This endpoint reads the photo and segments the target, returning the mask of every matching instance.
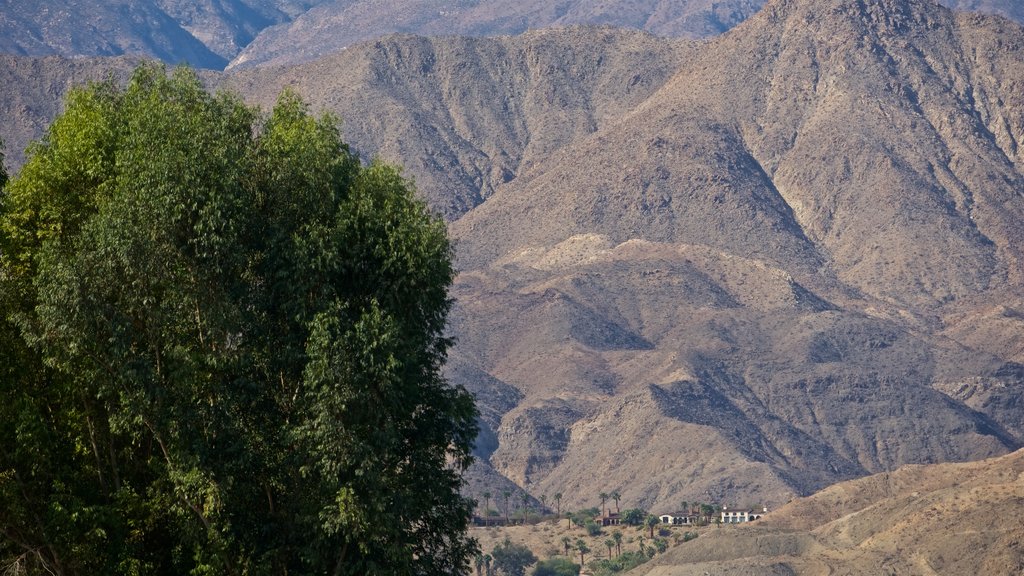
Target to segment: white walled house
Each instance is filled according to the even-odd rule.
[[[691,526],[698,524],[699,515],[690,514],[683,512],[675,512],[670,514],[663,514],[659,517],[662,524]]]
[[[763,507],[760,511],[752,509],[744,510],[730,510],[724,506],[721,512],[721,523],[725,524],[749,522],[762,517],[767,512],[767,508]]]

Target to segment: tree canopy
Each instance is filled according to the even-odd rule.
[[[490,555],[493,557],[494,565],[503,575],[510,576],[524,576],[526,572],[526,568],[536,563],[538,559],[528,547],[522,544],[513,543],[507,536],[504,541],[496,546]]]
[[[445,225],[428,212],[396,169],[379,163],[364,166],[340,139],[335,118],[313,118],[299,98],[286,92],[267,116],[227,94],[210,95],[191,71],[143,66],[123,90],[106,82],[71,91],[64,112],[28,151],[28,161],[0,195],[0,553],[7,566],[57,574],[454,574],[466,572],[477,546],[465,534],[473,503],[459,494],[476,430],[476,411],[469,393],[446,382],[440,373],[450,342],[444,335],[453,269]]]

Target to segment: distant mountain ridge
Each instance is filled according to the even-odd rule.
[[[35,56],[58,55],[67,57],[136,55],[212,69],[272,64],[292,64],[316,59],[361,42],[393,34],[490,36],[521,33],[531,29],[580,25],[606,25],[645,30],[661,37],[702,38],[721,34],[760,10],[765,0],[616,0],[612,2],[573,0],[511,2],[507,0],[263,0],[142,0],[91,0],[70,3],[46,0],[26,4],[15,0],[0,0],[0,53]],[[1024,5],[1014,0],[940,0],[948,6],[960,9],[996,13],[1024,22]]]

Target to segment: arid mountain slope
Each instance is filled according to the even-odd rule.
[[[69,59],[56,56],[41,58],[0,55],[0,138],[4,142],[7,168],[14,172],[23,164],[25,149],[32,141],[41,137],[52,121],[62,109],[65,96],[71,88],[90,82],[102,81],[109,77],[126,80],[131,71],[139,64],[140,60],[126,57],[112,58],[85,58]]]
[[[1022,171],[1024,31],[1003,19],[955,13],[923,0],[792,0],[774,2],[735,30],[703,46],[659,92],[623,118],[558,151],[454,224],[464,271],[458,283],[460,350],[491,375],[523,391],[524,399],[503,420],[491,463],[524,485],[575,493],[618,488],[643,503],[714,497],[734,503],[814,490],[836,480],[913,463],[973,459],[1019,447],[1024,435],[1016,409],[1024,393],[1020,367],[1002,342],[1023,328],[1011,311],[999,328],[984,325],[994,303],[1021,310]]]
[[[929,574],[958,576],[964,574],[1017,574],[1024,570],[1024,551],[1019,542],[1024,529],[1024,452],[1019,451],[1003,457],[974,463],[913,466],[832,486],[812,496],[794,501],[754,523],[711,530],[630,573],[636,576],[702,576],[708,574],[836,574],[873,576],[879,574]]]
[[[0,53],[15,55],[111,56],[122,55],[148,56],[171,63],[186,62],[201,68],[221,69],[234,59],[233,65],[241,67],[270,63],[282,64],[308,61],[364,41],[395,33],[426,35],[484,35],[517,34],[531,29],[582,24],[600,24],[646,30],[659,36],[701,38],[723,33],[758,11],[764,0],[687,0],[682,2],[662,0],[599,2],[588,0],[511,2],[507,0],[442,1],[428,0],[401,2],[390,0],[146,0],[138,3],[121,0],[94,0],[68,3],[45,0],[30,3],[0,0]],[[1014,0],[942,0],[946,5],[965,10],[991,12],[1024,21],[1024,7]]]
[[[483,38],[431,38],[396,36],[361,45],[319,61],[291,68],[259,68],[228,75],[223,85],[269,107],[283,88],[293,88],[319,109],[330,110],[342,119],[344,136],[366,157],[377,156],[403,165],[434,208],[452,220],[482,202],[497,187],[518,177],[556,150],[629,111],[661,87],[690,53],[689,46],[633,31],[579,28],[533,32],[517,37]]]
[[[230,67],[296,63],[315,59],[361,42],[393,33],[409,33],[421,35],[482,35],[517,34],[531,29],[586,24],[599,24],[640,29],[665,37],[702,38],[713,36],[730,29],[755,13],[764,5],[764,0],[617,0],[609,3],[590,0],[536,0],[513,2],[506,0],[464,0],[456,2],[445,0],[334,0],[315,7],[294,21],[266,29],[231,63]],[[1017,0],[941,0],[945,5],[959,9],[996,13],[1024,22],[1024,9]]]
[[[230,68],[270,64],[293,64],[318,58],[361,42],[393,33],[411,33],[421,35],[455,35],[488,36],[521,33],[531,29],[577,25],[607,25],[640,29],[662,36],[696,38],[718,34],[734,26],[758,10],[763,0],[639,0],[616,0],[612,2],[597,2],[593,0],[532,0],[513,2],[506,0],[420,0],[411,2],[399,0],[335,0],[318,6],[292,22],[268,29],[262,33],[231,63]]]

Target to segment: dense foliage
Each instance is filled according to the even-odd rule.
[[[580,572],[580,565],[573,562],[570,559],[562,557],[556,557],[538,562],[533,571],[531,576],[577,576]]]
[[[524,576],[526,572],[526,568],[536,563],[538,559],[526,545],[511,542],[507,536],[504,541],[496,546],[491,553],[494,567],[498,569],[501,574],[508,576]]]
[[[377,163],[365,168],[341,141],[333,118],[313,119],[296,97],[286,94],[266,118],[231,95],[209,95],[190,71],[142,67],[123,91],[107,83],[77,90],[0,199],[0,550],[7,567],[59,574],[455,574],[465,572],[476,545],[465,536],[472,503],[458,495],[476,429],[472,397],[439,376],[449,343],[443,335],[453,272],[444,224],[430,216],[395,169]]]

